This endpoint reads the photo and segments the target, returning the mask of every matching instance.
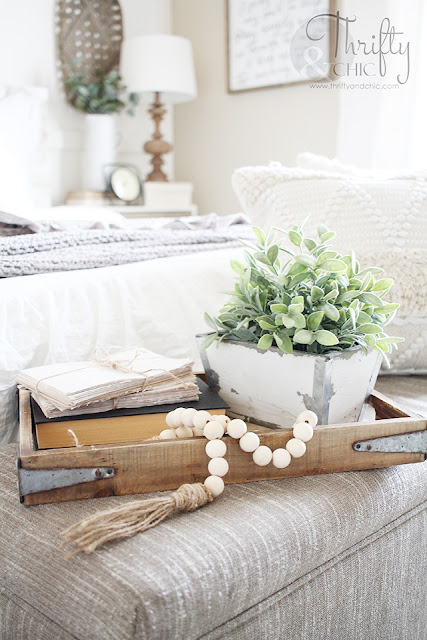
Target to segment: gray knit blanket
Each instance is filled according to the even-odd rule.
[[[173,229],[145,230],[123,229],[72,231],[61,231],[0,238],[0,277],[2,278],[51,272],[105,267],[165,257],[230,248],[240,246],[239,238],[246,239],[252,238],[252,226],[245,224],[237,224],[226,228],[216,229]]]

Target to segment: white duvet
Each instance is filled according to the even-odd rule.
[[[230,259],[242,257],[242,249],[228,249],[96,269],[45,274],[0,280],[0,444],[17,439],[16,373],[21,369],[50,363],[81,360],[87,359],[95,347],[124,346],[143,346],[156,352],[175,357],[193,357],[197,369],[202,369],[194,336],[198,333],[208,330],[203,320],[204,311],[215,314],[226,299],[223,292],[230,289],[235,275],[230,266]]]

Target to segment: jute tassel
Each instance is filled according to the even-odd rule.
[[[100,546],[110,541],[129,537],[153,527],[160,523],[171,514],[177,511],[193,511],[213,500],[213,495],[202,483],[183,484],[174,492],[166,496],[160,496],[155,498],[130,502],[116,508],[97,513],[73,525],[60,534],[67,539],[61,544],[61,548],[73,542],[78,548],[68,555],[67,559],[80,552],[91,553]]]

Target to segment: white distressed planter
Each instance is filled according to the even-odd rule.
[[[366,355],[361,348],[332,352],[326,355],[319,355],[296,352],[287,355],[275,347],[263,352],[254,344],[235,341],[223,341],[219,345],[215,342],[201,354],[209,386],[215,389],[230,406],[232,413],[251,421],[269,426],[289,427],[301,411],[308,409],[316,412],[320,424],[332,424],[360,420],[362,409],[374,386],[381,363],[381,355],[372,350]]]

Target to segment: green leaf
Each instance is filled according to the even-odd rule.
[[[300,233],[294,230],[290,230],[288,233],[289,238],[292,243],[297,246],[300,246],[302,241],[302,237]]]
[[[257,261],[267,265],[270,266],[271,263],[267,256],[266,256],[262,253],[258,251],[254,253],[254,257]]]
[[[381,338],[381,341],[385,343],[386,344],[394,344],[399,343],[405,341],[405,338],[401,337],[386,336]]]
[[[379,267],[369,267],[364,269],[357,274],[358,279],[362,278],[369,272],[373,275],[377,275],[383,273],[383,269]]]
[[[274,338],[277,345],[283,352],[291,354],[293,351],[293,347],[292,342],[288,335],[283,332],[277,332],[279,333],[274,333]]]
[[[276,328],[276,326],[273,320],[270,321],[272,322],[268,322],[264,320],[259,320],[258,323],[263,330],[272,330]]]
[[[294,304],[293,302],[288,308],[288,312],[291,314],[301,314],[304,310],[304,304],[300,303]]]
[[[300,314],[296,314],[293,318],[296,330],[297,329],[301,329],[305,328],[306,324],[306,320],[304,315]]]
[[[340,294],[336,300],[336,304],[340,304],[343,302],[352,300],[356,298],[361,294],[358,290],[349,290]]]
[[[338,289],[332,289],[329,293],[324,296],[324,301],[328,301],[328,300],[337,298],[337,297],[339,293]]]
[[[376,343],[376,339],[375,335],[371,334],[366,334],[365,337],[365,341],[367,345],[368,346],[373,347]]]
[[[358,331],[359,331],[365,334],[378,334],[382,332],[382,328],[377,325],[373,323],[369,323],[358,326]]]
[[[325,243],[335,238],[336,235],[335,232],[330,231],[332,232],[327,232],[321,235],[320,238],[321,242],[324,243]]]
[[[375,313],[384,314],[388,314],[392,313],[398,309],[400,305],[396,303],[390,303],[377,307],[374,308]]]
[[[292,275],[290,276],[298,275],[302,273],[307,271],[307,267],[305,265],[297,263],[294,263],[289,269],[287,273],[287,275]]]
[[[274,264],[278,256],[279,252],[279,248],[277,245],[273,245],[268,249],[267,253],[267,257],[271,264]]]
[[[259,339],[258,344],[257,343],[258,348],[265,350],[270,348],[272,344],[273,338],[273,336],[269,334],[265,334]]]
[[[313,303],[313,304],[319,300],[324,296],[324,290],[319,287],[315,285],[311,287],[311,299]]]
[[[318,328],[322,320],[324,315],[323,311],[318,311],[313,313],[312,313],[308,316],[307,321],[307,326],[309,330],[314,331]]]
[[[244,268],[242,264],[238,260],[232,259],[230,262],[230,264],[232,268],[237,274],[242,275],[243,275],[244,271]]]
[[[294,319],[287,315],[283,315],[282,320],[284,326],[288,329],[293,328],[295,325]]]
[[[326,272],[335,273],[339,273],[346,270],[346,264],[342,260],[336,259],[328,259],[319,266],[319,268]]]
[[[364,311],[359,311],[357,321],[359,324],[363,324],[370,323],[372,319],[371,316]]]
[[[336,336],[331,332],[327,330],[321,329],[323,330],[315,331],[314,336],[316,341],[323,346],[333,346],[338,344],[339,342]]]
[[[234,329],[231,331],[232,335],[240,339],[241,340],[249,342],[254,342],[254,337],[255,337],[254,333],[246,329],[240,328],[242,329]]]
[[[215,322],[211,316],[207,313],[205,311],[204,315],[204,319],[206,323],[207,324],[216,331],[217,330],[217,326]]]
[[[372,288],[373,292],[377,291],[379,292],[388,291],[391,287],[393,284],[393,279],[389,278],[385,278],[379,280],[375,282]]]
[[[329,231],[327,227],[323,224],[318,227],[317,232],[320,239],[322,235],[323,235]]]
[[[200,346],[200,351],[204,351],[208,349],[211,345],[218,337],[218,333],[213,333],[206,335],[201,345]]]
[[[310,251],[311,251],[316,248],[317,245],[315,241],[310,238],[304,238],[303,242],[306,248]]]
[[[313,332],[308,330],[303,329],[296,332],[293,337],[293,342],[299,344],[309,344],[312,340],[313,336]]]
[[[254,228],[253,226],[253,230],[259,242],[262,246],[264,246],[266,238],[265,233],[260,228],[255,226]]]
[[[321,305],[321,310],[323,311],[325,316],[334,322],[337,322],[339,319],[339,310],[333,305],[327,302],[326,303]]]
[[[364,302],[369,305],[373,305],[375,307],[380,307],[384,304],[381,298],[379,298],[376,294],[369,292],[363,292],[360,297],[360,299]]]
[[[287,313],[288,309],[287,305],[279,303],[275,303],[270,305],[270,308],[273,313]]]
[[[316,260],[314,256],[305,254],[295,255],[295,260],[296,262],[312,268],[316,267]]]
[[[319,256],[317,260],[317,265],[320,265],[327,260],[336,258],[337,253],[334,251],[323,251]]]

